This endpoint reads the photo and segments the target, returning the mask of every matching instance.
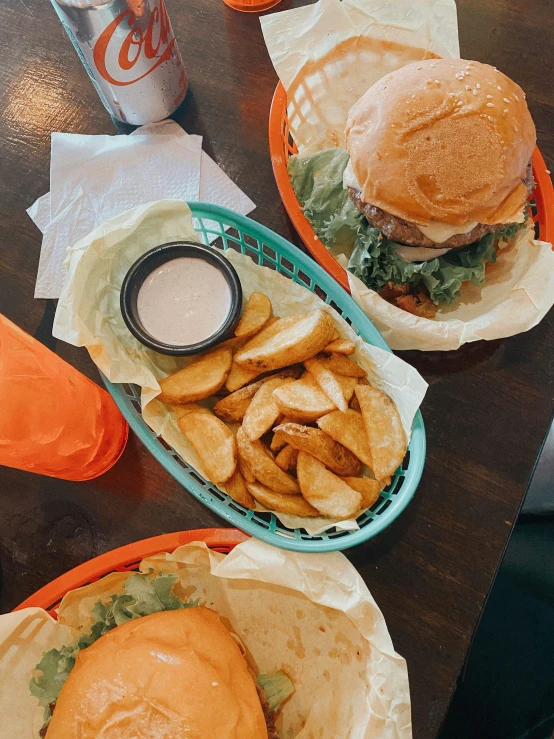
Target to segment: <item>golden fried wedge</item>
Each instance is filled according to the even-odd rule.
[[[216,402],[213,408],[215,415],[228,423],[241,422],[244,415],[252,399],[263,383],[262,379],[236,391]]]
[[[336,441],[348,449],[359,459],[372,470],[373,468],[373,462],[363,419],[361,413],[349,408],[344,414],[339,411],[332,412],[318,419],[317,424],[321,430],[325,432]]]
[[[236,440],[240,457],[246,461],[255,478],[260,482],[276,492],[289,495],[299,493],[298,482],[276,465],[269,451],[259,440],[251,441],[247,436],[244,430],[241,426],[237,432]]]
[[[234,353],[246,343],[248,337],[240,337],[234,336],[218,344],[217,346],[219,349],[224,348],[229,348]]]
[[[287,471],[294,470],[296,466],[298,450],[287,444],[279,453],[275,458],[275,462],[282,470]]]
[[[327,353],[335,353],[345,355],[349,355],[355,353],[355,347],[354,343],[346,339],[338,338],[331,342],[325,347],[323,351]]]
[[[272,375],[267,376],[241,388],[223,398],[216,403],[213,410],[216,415],[223,420],[229,423],[238,422],[242,421],[245,412],[254,396],[263,383],[272,378],[297,378],[301,371],[301,366],[295,366],[286,368]]]
[[[254,371],[246,370],[238,365],[234,360],[233,360],[230,371],[227,377],[225,384],[226,389],[231,393],[241,388],[251,382],[263,372],[259,371]]]
[[[306,314],[299,316],[292,316],[282,319],[271,326],[270,330],[275,332],[271,336],[261,340],[264,330],[258,334],[235,354],[235,362],[246,369],[266,371],[305,361],[319,352],[329,343],[335,329],[332,317],[328,312],[322,309],[317,309]]]
[[[361,412],[369,444],[373,464],[372,469],[376,478],[383,481],[394,473],[403,460],[407,449],[407,441],[398,410],[393,400],[386,394],[374,387],[362,385],[356,388],[355,392],[361,407]]]
[[[274,392],[273,397],[276,403],[283,413],[295,421],[304,422],[315,422],[319,417],[336,409],[336,407],[322,390],[317,387],[314,381],[305,380],[301,379],[278,388]]]
[[[362,463],[354,454],[322,430],[309,427],[294,423],[289,423],[276,427],[275,432],[281,433],[289,445],[295,449],[309,453],[337,475],[344,476],[355,476],[360,474],[362,470]]]
[[[245,481],[239,469],[236,469],[232,476],[225,482],[225,489],[227,493],[233,500],[247,508],[254,508],[255,504],[254,500],[248,491]]]
[[[209,480],[217,484],[228,480],[233,474],[236,468],[237,458],[235,439],[231,430],[219,419],[209,412],[192,411],[179,419],[178,424],[180,429],[190,442],[198,456]]]
[[[332,473],[319,461],[306,452],[300,451],[298,455],[297,466],[298,479],[303,497],[324,516],[332,518],[343,519],[351,517],[360,510],[362,499],[361,494],[353,489],[339,477]]]
[[[329,357],[325,357],[323,361],[326,367],[336,374],[350,377],[363,378],[367,375],[366,371],[348,357],[342,354],[334,353]]]
[[[284,436],[278,432],[273,434],[270,445],[270,450],[273,452],[278,452],[284,448],[287,443]]]
[[[236,337],[251,337],[260,331],[270,318],[272,310],[272,305],[270,299],[264,294],[260,292],[253,292],[249,297],[240,319],[235,330]]]
[[[305,360],[304,365],[314,379],[316,383],[338,409],[342,411],[346,411],[348,407],[341,385],[335,375],[317,358]]]
[[[342,477],[343,480],[353,489],[360,493],[362,498],[361,510],[365,510],[371,507],[379,498],[381,488],[381,484],[376,480],[364,477]]]
[[[233,361],[230,371],[225,383],[226,389],[232,392],[251,382],[263,372],[258,370],[253,371],[242,368],[237,363]],[[274,317],[269,319],[263,328],[261,333],[265,336],[272,335],[269,330],[277,321],[282,320],[278,317]],[[241,347],[247,341],[247,337],[235,337],[223,343],[239,341]],[[255,337],[257,339],[260,334]]]
[[[242,475],[246,483],[255,482],[256,479],[250,467],[244,458],[238,455],[238,462],[237,466]]]
[[[231,366],[232,352],[230,348],[222,348],[202,356],[184,368],[160,381],[161,395],[156,399],[171,404],[186,404],[207,398],[218,390],[224,383]]]
[[[244,415],[242,423],[243,428],[247,436],[252,440],[258,439],[271,428],[281,413],[279,408],[273,399],[273,393],[275,389],[294,380],[290,378],[273,377],[263,381],[261,385],[253,397]]]
[[[258,483],[248,483],[248,490],[255,500],[268,509],[294,516],[313,517],[319,516],[318,511],[314,508],[300,495],[283,495],[276,493],[265,486]]]
[[[179,405],[172,405],[171,407],[176,416],[178,420],[190,412],[197,411],[201,412],[210,413],[209,409],[197,403],[189,403],[191,404]]]
[[[356,378],[335,374],[337,380],[341,386],[346,402],[350,402],[351,398],[353,397],[355,388],[360,381],[358,378]]]

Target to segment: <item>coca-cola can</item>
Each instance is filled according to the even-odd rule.
[[[187,89],[187,77],[163,0],[51,0],[60,19],[94,85],[99,96],[109,113],[121,122],[137,125],[160,121],[172,114],[184,99]]]

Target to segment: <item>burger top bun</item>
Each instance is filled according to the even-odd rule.
[[[178,737],[225,739],[268,739],[266,724],[254,680],[236,641],[213,611],[203,607],[193,607],[181,610],[162,612],[136,619],[116,628],[79,653],[75,665],[61,691],[47,733],[47,739],[174,739]]]
[[[424,225],[432,221],[461,225],[470,222],[489,224],[517,222],[526,198],[526,187],[521,183],[536,143],[536,131],[521,88],[494,67],[477,62],[454,59],[435,59],[413,63],[385,76],[368,90],[349,112],[346,129],[346,139],[353,169],[362,189],[363,201],[403,219]]]

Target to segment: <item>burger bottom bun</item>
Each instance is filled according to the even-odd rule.
[[[266,723],[254,680],[237,643],[215,612],[203,607],[192,607],[187,609],[157,613],[131,621],[106,634],[78,655],[75,665],[60,693],[47,733],[47,739],[210,739],[267,739]]]

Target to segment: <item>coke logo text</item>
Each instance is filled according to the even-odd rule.
[[[127,9],[118,15],[105,29],[98,38],[93,50],[93,58],[99,74],[112,85],[121,86],[127,86],[144,78],[170,58],[175,44],[175,39],[171,31],[169,19],[163,1],[160,0],[160,5],[153,8],[146,30],[141,28],[137,21],[137,16],[132,10]],[[133,69],[143,53],[146,59],[156,61],[144,73],[137,77],[125,81],[116,79],[107,69],[107,54],[109,45],[117,42],[121,36],[121,30],[125,34],[117,55],[117,61],[119,68],[123,71],[128,71]],[[125,33],[127,26],[129,31]]]

